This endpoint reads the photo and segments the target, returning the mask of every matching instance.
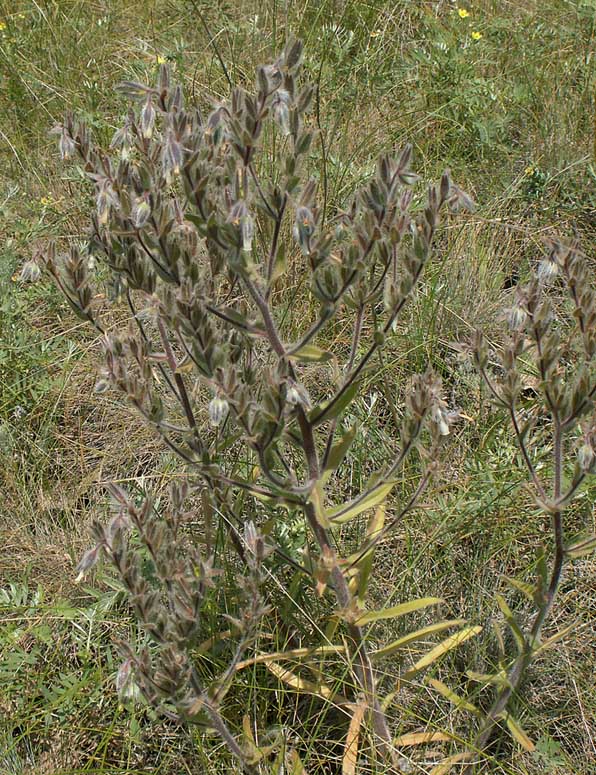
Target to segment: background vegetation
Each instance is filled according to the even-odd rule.
[[[478,211],[442,233],[440,247],[387,359],[357,410],[364,421],[372,401],[386,402],[389,421],[403,377],[429,360],[449,381],[450,401],[466,415],[450,451],[450,463],[416,515],[382,548],[375,596],[385,602],[447,592],[447,613],[485,624],[496,616],[494,597],[502,578],[529,564],[528,550],[543,532],[531,500],[521,489],[526,477],[509,436],[486,403],[475,377],[460,365],[452,343],[481,323],[491,333],[518,277],[523,277],[541,254],[541,233],[577,234],[586,253],[595,255],[594,57],[595,0],[482,0],[472,3],[413,0],[228,2],[48,0],[37,2],[0,2],[0,473],[0,773],[41,773],[228,772],[233,767],[216,738],[190,736],[160,721],[157,730],[147,707],[122,708],[115,693],[115,636],[136,634],[118,586],[100,571],[92,587],[75,585],[73,569],[88,541],[90,520],[106,516],[101,483],[117,479],[133,491],[164,486],[177,472],[148,430],[120,405],[94,397],[97,345],[47,284],[19,283],[20,266],[50,237],[79,235],[90,204],[73,168],[63,169],[49,130],[68,108],[85,117],[107,144],[125,106],[112,87],[121,80],[153,81],[158,61],[171,61],[190,94],[227,94],[227,73],[235,80],[253,80],[254,67],[280,50],[289,31],[305,40],[307,71],[319,83],[320,140],[312,160],[332,202],[369,174],[379,151],[413,142],[417,172],[436,179],[445,165],[478,202]],[[493,773],[592,773],[596,762],[596,692],[593,631],[596,618],[596,563],[589,559],[568,569],[552,626],[577,625],[560,650],[547,652],[532,675],[517,715],[537,746],[531,754],[503,742],[492,765]],[[238,696],[235,711],[241,721],[246,698],[267,695],[268,722],[299,728],[313,713],[271,677],[255,670]],[[489,625],[483,637],[469,642],[455,657],[469,666],[495,660]],[[364,441],[358,462],[345,475],[356,486],[374,467],[375,438]],[[426,728],[404,702],[401,734]],[[289,551],[299,552],[303,540],[298,525],[282,536]],[[585,523],[594,493],[587,491],[576,510]],[[317,772],[317,757],[329,752],[309,751],[309,772]],[[451,712],[445,708],[444,729],[452,728]]]

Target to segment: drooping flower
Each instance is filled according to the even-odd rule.
[[[62,160],[69,160],[74,154],[76,149],[76,145],[74,140],[67,131],[66,128],[62,128],[59,145],[60,154]]]
[[[41,270],[38,263],[33,260],[28,260],[23,266],[20,273],[19,278],[20,282],[36,282],[41,276]]]
[[[450,430],[448,420],[448,414],[443,407],[437,404],[432,407],[431,414],[432,421],[436,424],[438,431],[441,436],[446,436],[450,434]]]
[[[507,321],[511,330],[515,331],[519,331],[525,326],[527,319],[527,312],[519,303],[515,303],[508,311]]]
[[[147,139],[151,138],[155,121],[156,112],[153,103],[152,96],[149,92],[146,101],[141,111],[140,118],[140,126],[143,137]]]
[[[151,214],[151,208],[146,198],[142,197],[138,197],[134,201],[131,214],[133,223],[135,229],[141,229],[147,222]]]
[[[280,89],[276,92],[273,102],[273,115],[281,130],[282,134],[286,135],[290,135],[290,117],[289,108],[290,98],[289,94],[286,90]]]
[[[543,258],[539,263],[537,271],[537,274],[539,281],[545,284],[552,282],[559,272],[559,267],[557,262],[552,254]]]
[[[229,410],[229,405],[227,401],[217,396],[216,396],[210,401],[208,409],[211,426],[218,427],[224,421],[228,414]]]
[[[242,241],[242,249],[246,252],[250,252],[252,248],[252,242],[254,235],[254,220],[244,200],[238,200],[232,207],[228,216],[227,221],[240,229]]]

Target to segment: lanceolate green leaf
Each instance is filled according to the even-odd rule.
[[[325,472],[330,474],[338,468],[351,446],[357,433],[357,426],[354,425],[333,445],[329,454],[325,467]]]
[[[371,490],[355,499],[350,503],[344,506],[338,507],[329,511],[328,516],[331,524],[336,525],[343,524],[358,516],[367,510],[375,507],[379,504],[383,502],[395,485],[395,481],[390,481],[378,485]]]
[[[356,395],[359,389],[359,383],[355,381],[341,393],[340,397],[331,399],[325,403],[313,408],[309,414],[309,419],[312,424],[316,426],[325,421],[330,420],[340,416]]]
[[[375,611],[371,611],[364,614],[358,619],[356,623],[361,626],[382,620],[397,618],[414,611],[444,602],[441,598],[427,597],[409,601],[400,605]]]
[[[458,626],[464,623],[464,620],[458,619],[439,622],[407,634],[371,654],[372,658],[379,659],[388,656],[409,645],[428,636],[445,630],[451,627]]]
[[[497,603],[507,622],[511,630],[518,647],[520,653],[524,651],[526,646],[526,640],[522,631],[511,610],[505,600],[500,594],[496,594],[495,596]]]
[[[534,654],[536,655],[544,651],[562,639],[572,631],[577,628],[577,624],[573,623],[546,639],[535,649]]]
[[[527,751],[531,751],[535,750],[535,746],[526,733],[522,728],[517,720],[508,713],[505,715],[505,722],[513,738]]]
[[[291,359],[307,363],[314,362],[325,362],[330,360],[334,357],[332,352],[324,350],[312,344],[306,344],[290,355]]]
[[[565,552],[568,557],[572,559],[576,559],[592,553],[596,548],[596,535],[592,535],[584,536],[584,537],[576,541],[565,549]]]
[[[536,588],[535,586],[518,580],[510,577],[506,577],[505,580],[515,589],[523,594],[530,602],[535,603]]]
[[[467,710],[477,716],[481,711],[475,706],[464,698],[461,697],[454,691],[441,681],[430,677],[427,682],[440,694],[451,702],[455,707]]]
[[[285,272],[287,267],[285,246],[282,242],[278,244],[271,280],[272,283],[279,279]]]
[[[494,685],[500,688],[510,688],[511,685],[508,679],[506,670],[503,669],[494,674],[486,673],[480,673],[470,670],[466,670],[466,675],[472,680],[484,685]]]
[[[482,626],[470,626],[463,629],[447,638],[432,649],[424,656],[420,659],[402,676],[407,680],[412,677],[421,670],[429,666],[450,651],[476,635],[482,630]]]
[[[358,580],[358,596],[361,602],[365,602],[370,576],[372,572],[375,549],[374,543],[361,557],[357,564],[359,573]],[[370,519],[366,535],[366,539],[370,541],[374,540],[375,536],[382,530],[385,519],[385,508],[384,504],[380,504],[375,510]]]

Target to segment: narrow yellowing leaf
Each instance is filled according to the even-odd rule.
[[[407,634],[371,654],[372,659],[376,659],[388,656],[400,649],[426,637],[454,626],[459,626],[464,624],[465,620],[457,619],[459,620],[449,620],[436,623]]]
[[[246,740],[256,746],[256,743],[252,729],[249,714],[245,714],[242,721],[243,731]]]
[[[289,768],[287,771],[289,775],[307,775],[307,772],[298,754],[295,749],[291,749],[288,754],[288,760]]]
[[[507,713],[505,720],[507,726],[512,736],[525,750],[530,752],[535,750],[535,745],[521,727],[514,717]]]
[[[478,708],[464,698],[460,697],[456,692],[451,689],[445,684],[437,679],[429,678],[428,681],[433,688],[440,694],[451,702],[457,709],[462,708],[478,715],[480,712]]]
[[[450,735],[440,732],[419,732],[417,733],[411,733],[400,736],[393,741],[394,745],[399,748],[437,742],[448,741],[454,739]]]
[[[461,752],[448,757],[441,762],[432,769],[429,775],[447,775],[451,770],[455,764],[462,762],[467,761],[476,755],[472,752]]]
[[[428,597],[427,598],[415,599],[390,608],[367,612],[357,619],[356,624],[362,626],[378,621],[400,617],[406,614],[426,607],[444,602],[441,598]]]
[[[360,730],[366,706],[364,703],[359,703],[355,708],[348,729],[342,762],[342,775],[355,775],[358,756]]]
[[[336,693],[329,687],[322,683],[316,684],[303,678],[271,661],[264,661],[267,668],[280,680],[298,691],[318,696],[324,699],[330,699],[334,697]]]
[[[371,517],[367,528],[366,535],[367,539],[374,539],[383,528],[385,520],[385,514],[386,510],[384,504],[381,504]]]
[[[518,649],[521,653],[525,650],[526,644],[525,637],[513,613],[509,607],[503,596],[497,593],[495,596],[497,603],[509,626],[516,642]]]
[[[587,535],[565,548],[565,552],[569,558],[574,559],[582,557],[593,552],[596,548],[596,535]]]
[[[463,629],[447,638],[440,643],[419,660],[405,673],[404,678],[409,679],[421,670],[432,664],[438,659],[453,649],[457,647],[476,635],[482,630],[482,626],[470,626]]]
[[[362,604],[365,602],[370,576],[372,572],[375,548],[374,542],[358,561],[358,597]],[[386,509],[384,503],[381,503],[375,510],[371,517],[367,528],[366,537],[369,542],[373,542],[376,536],[380,533],[384,526]]]
[[[261,654],[251,658],[238,662],[235,669],[238,671],[254,664],[298,659],[310,656],[318,656],[333,653],[342,653],[346,650],[344,646],[338,646],[330,645],[321,647],[307,648],[298,648],[282,652],[276,652]]]
[[[334,357],[333,353],[324,350],[312,344],[307,344],[291,354],[289,358],[308,363],[311,362],[323,362],[328,361]]]
[[[515,589],[523,594],[530,602],[535,603],[536,586],[508,577],[506,577],[505,580]]]
[[[316,519],[321,526],[326,529],[330,527],[330,524],[327,512],[324,505],[324,500],[321,483],[317,482],[311,493],[311,499],[315,512]]]
[[[284,243],[280,243],[278,246],[277,252],[270,281],[273,284],[277,280],[285,273],[287,266]]]
[[[309,413],[308,418],[311,423],[316,426],[325,421],[331,420],[341,415],[356,395],[360,387],[359,383],[355,381],[342,391],[338,399],[332,398],[324,403],[313,408]]]
[[[275,744],[263,747],[259,747],[254,736],[249,716],[245,715],[242,722],[243,732],[243,741],[244,755],[251,764],[255,764],[268,755],[276,748]]]
[[[328,514],[330,520],[333,525],[337,525],[344,524],[358,516],[364,512],[377,506],[384,500],[394,487],[396,483],[392,481],[377,485],[366,493],[359,496],[348,504],[331,510]]]
[[[552,636],[543,641],[534,651],[534,655],[539,654],[547,649],[562,639],[572,631],[578,627],[575,623],[564,628]]]
[[[502,670],[494,674],[485,674],[476,672],[468,669],[465,674],[472,680],[485,685],[491,684],[501,688],[505,688],[510,686],[506,671]]]
[[[357,430],[357,426],[353,425],[332,447],[325,466],[325,472],[330,474],[337,469],[343,460],[355,438]]]
[[[197,646],[196,651],[197,654],[203,654],[210,650],[218,641],[224,640],[231,637],[233,631],[229,630],[225,630],[207,639]]]

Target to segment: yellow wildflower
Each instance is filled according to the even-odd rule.
[[[458,8],[457,10],[460,18],[463,19],[467,18],[470,14],[469,11],[464,8]]]
[[[482,39],[483,35],[481,32],[477,31],[472,31],[471,34],[472,39],[477,40],[475,41]]]
[[[533,166],[527,166],[524,171],[524,173],[528,176],[530,176],[534,174],[534,170],[535,171]]]
[[[45,196],[41,197],[40,201],[41,205],[45,207],[51,205],[53,200],[52,199],[51,195],[47,195],[49,196]]]
[[[381,36],[381,30],[377,29],[372,31],[371,30],[370,37],[374,38],[379,36],[380,34]]]
[[[0,21],[0,31],[4,31],[5,30],[7,26],[5,22],[4,21]]]
[[[157,63],[160,64],[158,65],[165,64],[166,60],[165,56],[159,55],[157,57]]]

